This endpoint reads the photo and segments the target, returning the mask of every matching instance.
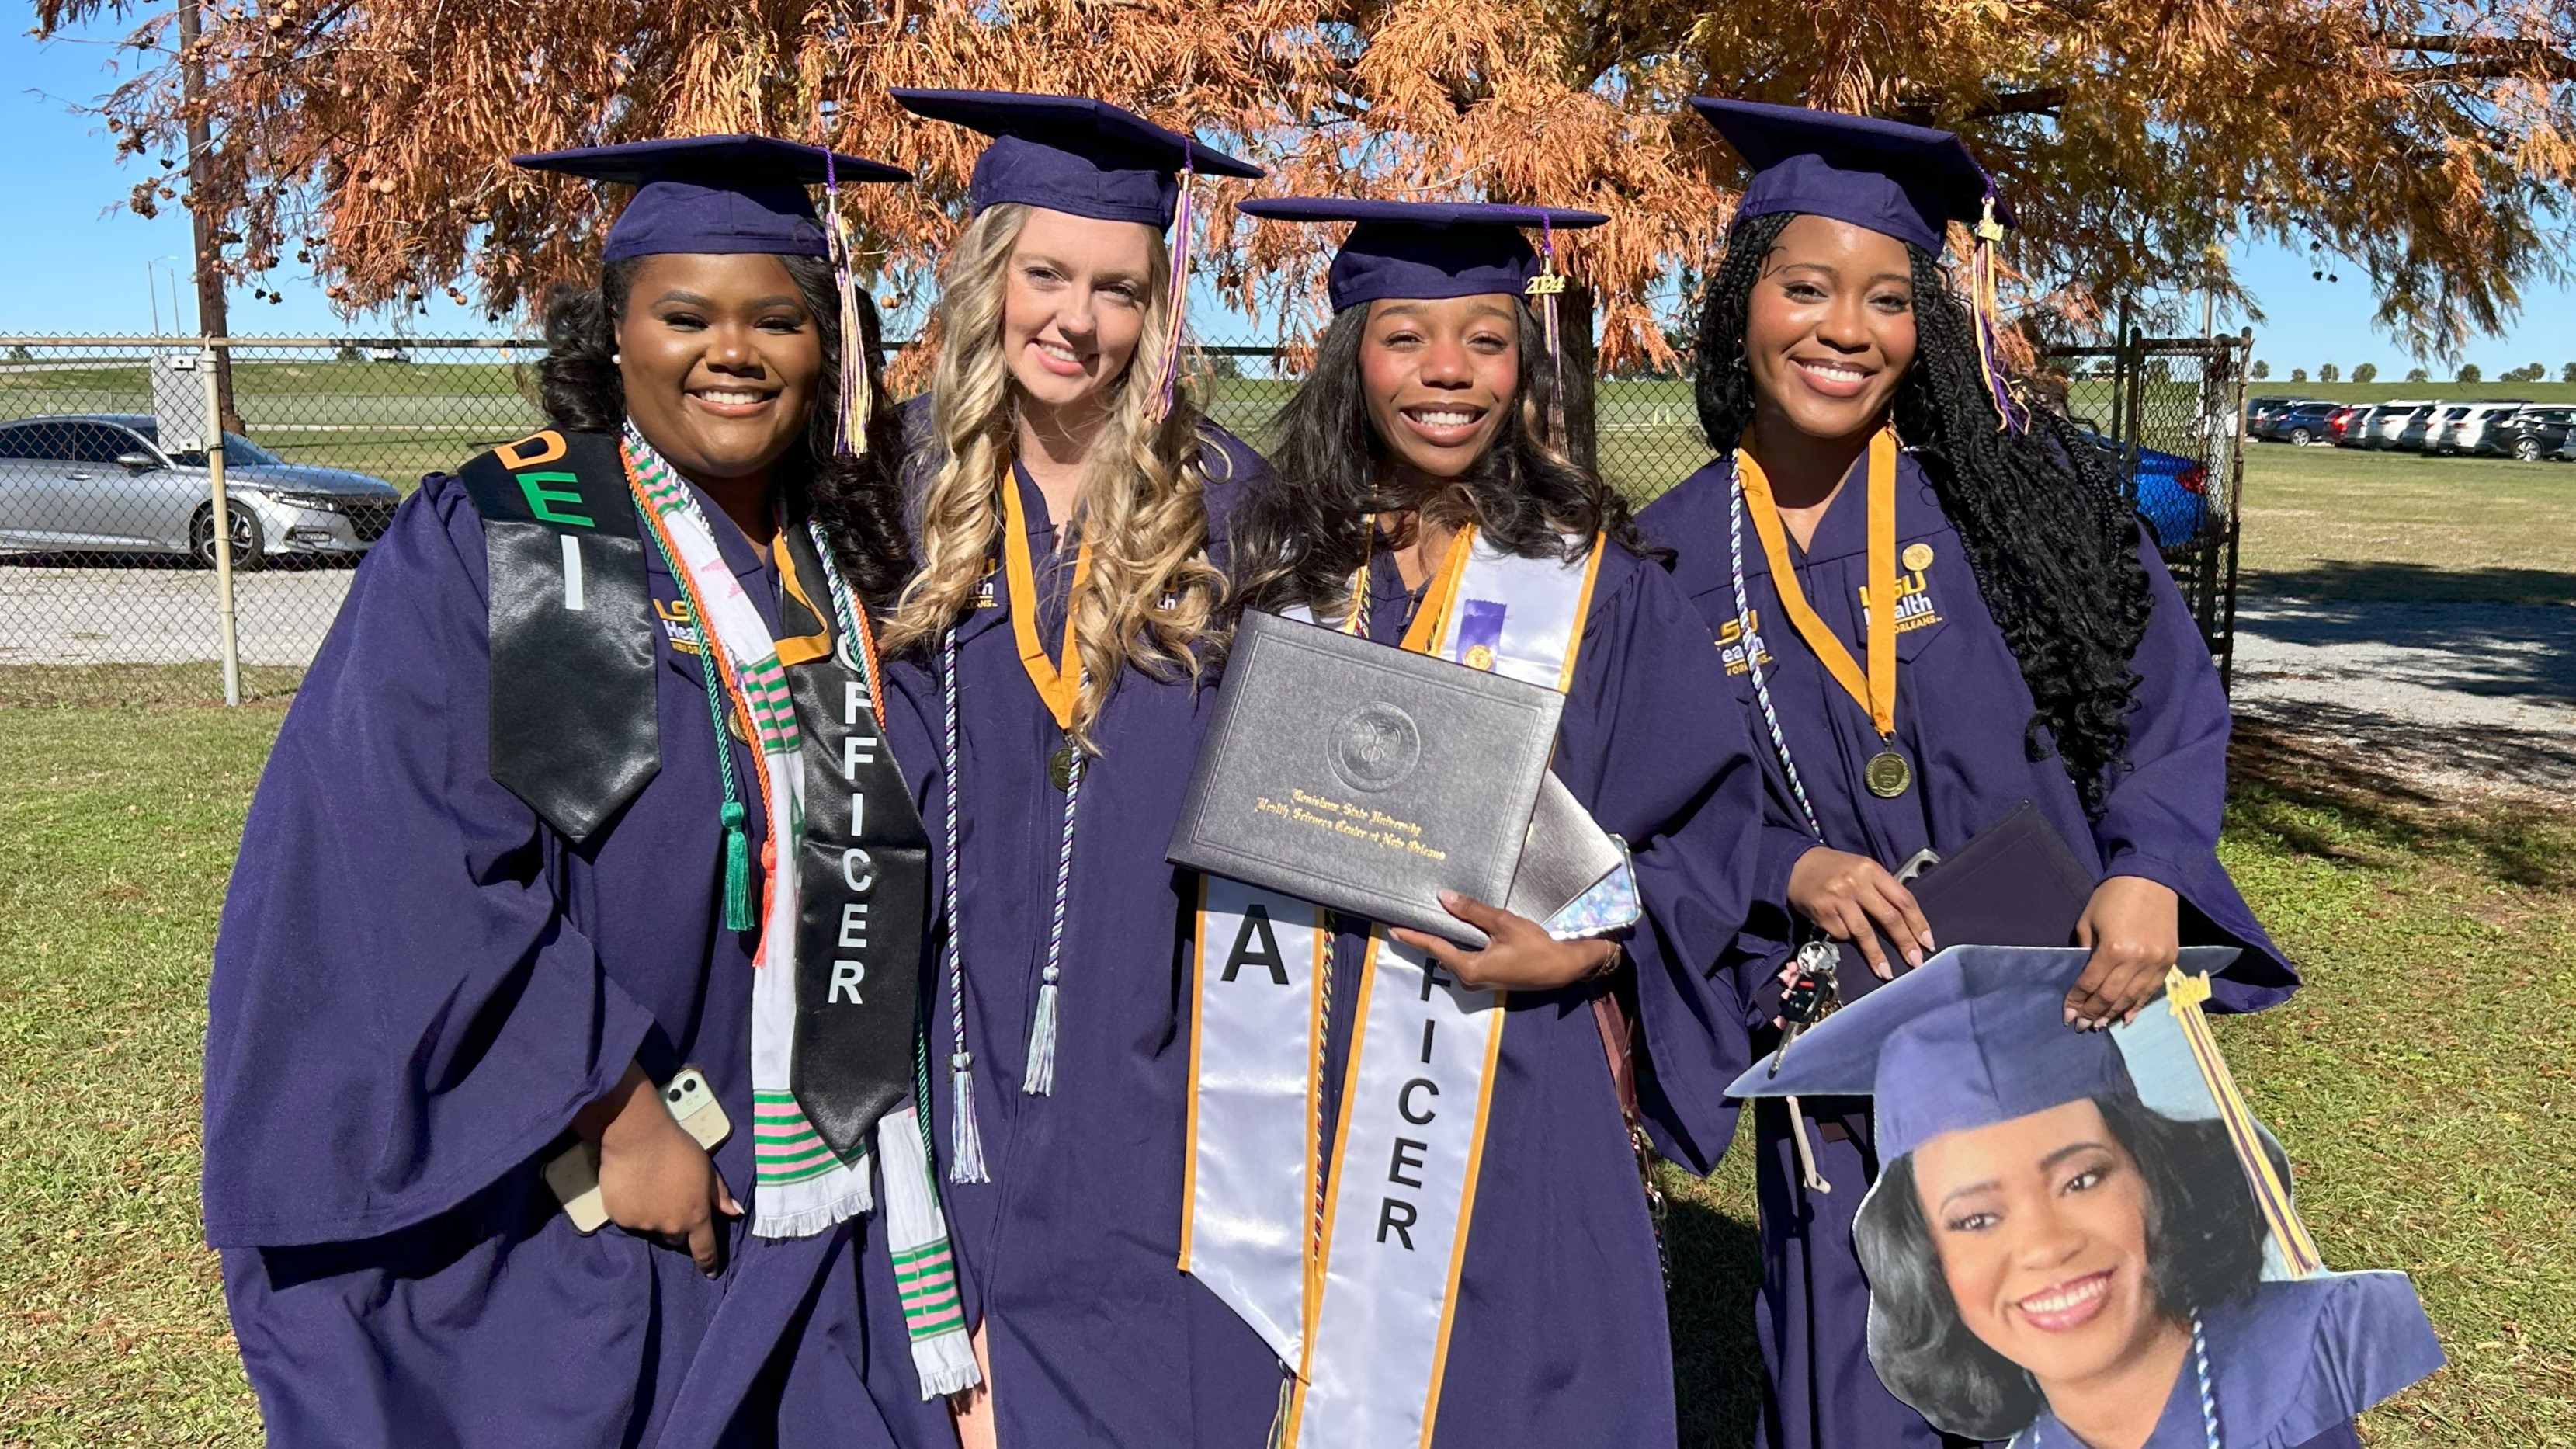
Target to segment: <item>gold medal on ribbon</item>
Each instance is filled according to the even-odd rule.
[[[1895,481],[1897,445],[1893,430],[1882,428],[1869,442],[1867,456],[1866,671],[1806,599],[1788,554],[1784,530],[1766,476],[1749,451],[1739,446],[1734,463],[1782,606],[1795,628],[1831,676],[1867,711],[1883,746],[1864,766],[1863,782],[1873,795],[1891,799],[1903,795],[1913,782],[1910,765],[1894,744],[1894,705],[1896,692],[1895,611],[1898,560],[1895,542]]]
[[[1864,781],[1868,789],[1877,797],[1891,799],[1902,795],[1911,784],[1911,768],[1904,756],[1891,746],[1871,757],[1864,766]]]

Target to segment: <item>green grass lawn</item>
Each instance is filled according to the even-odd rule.
[[[2412,453],[2255,444],[2246,455],[2240,561],[2247,590],[2325,599],[2576,603],[2576,464],[2481,458],[2432,458]]]
[[[2333,1265],[2412,1269],[2449,1347],[2454,1367],[2365,1422],[2381,1449],[2469,1449],[2576,1444],[2576,1264],[2564,1220],[2576,1183],[2567,1153],[2576,1089],[2576,818],[2499,805],[2463,811],[2286,740],[2250,732],[2241,749],[2226,858],[2311,983],[2288,1007],[2220,1028],[2242,1085],[2294,1154],[2301,1202]],[[263,703],[238,711],[152,703],[201,684],[179,674],[115,669],[0,672],[0,912],[13,924],[0,943],[0,1181],[0,1444],[255,1444],[255,1409],[232,1351],[212,1258],[196,1229],[198,1075],[206,959],[235,841],[288,675],[254,676]],[[1687,1444],[1733,1449],[1750,1419],[1751,1220],[1748,1159],[1738,1154],[1706,1185],[1670,1176],[1677,1269],[1673,1311]]]

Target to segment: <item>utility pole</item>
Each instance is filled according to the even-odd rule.
[[[205,183],[212,145],[204,98],[205,72],[201,43],[200,0],[178,0],[176,13],[185,113],[195,283],[200,333],[207,339],[229,337],[226,297],[220,268],[215,218],[211,215]],[[211,348],[218,424],[222,430],[239,431],[242,426],[235,403],[230,348]]]

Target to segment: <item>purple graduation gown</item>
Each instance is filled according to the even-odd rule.
[[[2181,897],[2183,943],[2241,946],[2244,954],[2214,983],[2213,1009],[2251,1011],[2284,1000],[2298,982],[2217,861],[2230,716],[2215,670],[2185,603],[2150,545],[2140,545],[2155,608],[2132,664],[2141,677],[2126,758],[2099,820],[2089,820],[2059,758],[2030,759],[2023,743],[2034,700],[1980,593],[1964,548],[1912,456],[1899,459],[1896,534],[1900,558],[1917,544],[1930,548],[1920,590],[1900,604],[1895,733],[1914,771],[1915,787],[1889,801],[1867,791],[1861,769],[1882,746],[1866,712],[1819,663],[1781,609],[1752,520],[1744,522],[1745,589],[1768,656],[1762,665],[1782,731],[1830,847],[1872,857],[1893,870],[1926,845],[1946,855],[2025,800],[2033,802],[2081,861],[2101,875],[2134,874],[2170,886]],[[1881,1385],[1865,1354],[1867,1287],[1849,1238],[1852,1217],[1875,1171],[1865,1099],[1806,1102],[1810,1140],[1832,1192],[1817,1196],[1802,1188],[1782,1102],[1764,1101],[1757,1113],[1757,1193],[1765,1258],[1756,1329],[1767,1371],[1761,1433],[1768,1449],[1938,1446],[1944,1440]],[[1751,918],[1734,949],[1748,1030],[1767,1039],[1793,931],[1786,895],[1790,866],[1814,844],[1766,736],[1759,736],[1766,791]],[[1640,525],[1678,556],[1674,577],[1713,630],[1734,622],[1729,537],[1730,457],[1707,464],[1643,511]],[[1865,646],[1866,492],[1855,484],[1838,492],[1803,551],[1789,541],[1806,599],[1859,659]],[[1739,716],[1765,731],[1748,674],[1734,677]]]
[[[546,1147],[636,1059],[659,1079],[688,1064],[702,1069],[736,1128],[713,1158],[738,1201],[752,1209],[749,936],[721,929],[720,793],[698,660],[657,627],[661,770],[591,843],[572,848],[488,774],[486,564],[481,523],[462,485],[429,477],[358,571],[350,597],[288,713],[249,816],[214,955],[206,1067],[204,1206],[240,1348],[273,1445],[590,1446],[890,1443],[861,1372],[913,1384],[905,1338],[872,1330],[857,1295],[895,1295],[874,1219],[804,1239],[760,1240],[726,1219],[723,1276],[708,1280],[684,1252],[608,1227],[587,1238],[574,1231],[540,1176]],[[720,512],[706,508],[728,560],[775,627],[776,574]],[[666,611],[678,594],[648,543],[648,587]],[[750,790],[757,762],[734,744],[733,770]]]
[[[2351,1418],[2443,1366],[2443,1354],[2417,1297],[2404,1274],[2383,1271],[2328,1275],[2258,1284],[2250,1296],[2206,1311],[2202,1317],[2214,1411],[2223,1449],[2360,1449]],[[2205,1449],[2210,1440],[2195,1368],[2187,1359],[2143,1449]],[[2035,1449],[2082,1449],[2082,1441],[2046,1410],[2015,1442]]]
[[[965,1011],[990,1183],[944,1186],[970,1304],[987,1331],[998,1436],[1004,1445],[1262,1448],[1278,1407],[1282,1371],[1263,1341],[1209,1290],[1178,1270],[1195,883],[1162,858],[1216,692],[1127,673],[1094,729],[1101,749],[1083,783],[1062,971],[1054,1094],[1033,1098],[1020,1091],[1045,944],[1062,804],[1044,769],[1060,735],[1021,668],[998,576],[991,600],[960,623]],[[1589,1005],[1572,991],[1518,1000],[1506,1041],[1457,1325],[1437,1442],[1448,1445],[1654,1444],[1674,1438],[1665,1311],[1652,1233]],[[1743,891],[1721,867],[1750,842],[1757,785],[1743,746],[1725,751],[1676,719],[1732,715],[1704,653],[1705,631],[1661,574],[1622,554],[1606,560],[1559,758],[1560,773],[1606,824],[1644,846],[1686,829],[1708,835],[1700,851],[1649,849],[1640,866],[1659,919],[1634,948],[1652,984],[1645,1022],[1666,1086],[1649,1100],[1689,1102],[1693,1140],[1721,1149],[1733,1121],[1721,1091],[1747,1058],[1734,986],[1683,962],[1713,964],[1737,931]],[[916,789],[936,841],[948,830],[937,767],[942,705],[936,668],[910,657],[888,669],[910,719],[890,723],[907,770],[929,769]],[[1057,647],[1068,568],[1034,486],[1019,479],[1039,570],[1040,638]],[[1267,466],[1231,437],[1219,437],[1231,469],[1211,486],[1211,531]],[[1357,937],[1341,938],[1334,1066],[1356,995]],[[953,1139],[948,1074],[934,1071],[943,1167]],[[933,1011],[935,1059],[946,1058],[945,982]],[[1372,608],[1372,631],[1401,633],[1403,608]],[[1704,708],[1665,714],[1698,688]]]
[[[969,1317],[985,1329],[998,1431],[1004,1445],[1260,1445],[1276,1401],[1277,1376],[1263,1342],[1212,1294],[1177,1270],[1188,1044],[1177,947],[1196,889],[1163,859],[1215,687],[1126,670],[1091,729],[1096,749],[1081,786],[1061,968],[1054,1090],[1044,1097],[1024,1093],[1028,1041],[1046,949],[1064,801],[1047,772],[1062,735],[1021,665],[1003,572],[993,571],[988,595],[958,622],[961,823],[947,819],[942,743],[944,706],[936,642],[888,662],[889,732],[939,853],[957,829],[966,1034],[989,1182],[948,1182],[953,1125],[951,1005],[942,949],[935,943],[924,976],[941,1183]],[[1036,576],[1041,641],[1059,650],[1072,563],[1034,483],[1015,469]],[[1245,487],[1268,473],[1257,453],[1209,425],[1207,508],[1213,537]],[[943,1424],[901,1440],[913,1449],[956,1442]],[[886,1333],[900,1332],[891,1302],[870,1302]]]
[[[1673,1445],[1677,1436],[1668,1318],[1655,1233],[1589,999],[1601,985],[1587,982],[1553,991],[1512,993],[1497,1061],[1486,1142],[1433,1443],[1458,1449]],[[1639,1092],[1650,1130],[1663,1154],[1704,1173],[1732,1138],[1736,1115],[1723,1090],[1751,1059],[1735,983],[1714,973],[1741,927],[1760,809],[1757,764],[1701,623],[1664,569],[1610,544],[1600,565],[1552,762],[1553,771],[1603,828],[1631,842],[1645,916],[1627,940],[1640,1033]],[[1349,930],[1337,934],[1326,1120],[1335,1122],[1366,938]],[[1372,552],[1366,626],[1371,639],[1398,645],[1417,605],[1385,550]]]

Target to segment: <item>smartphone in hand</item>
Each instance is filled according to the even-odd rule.
[[[599,1186],[599,1147],[594,1141],[579,1139],[547,1163],[543,1174],[578,1232],[586,1235],[597,1231],[609,1221]],[[711,1151],[731,1134],[731,1122],[699,1068],[684,1066],[671,1080],[657,1088],[657,1095],[678,1124],[702,1147]]]

